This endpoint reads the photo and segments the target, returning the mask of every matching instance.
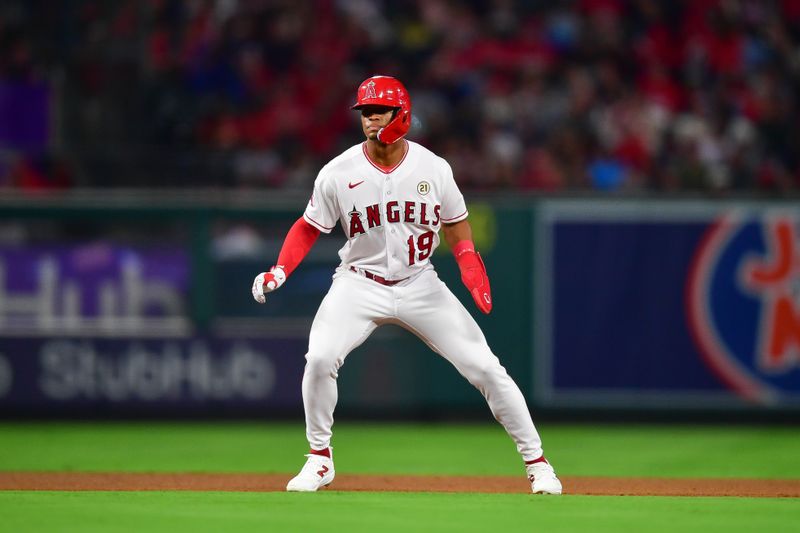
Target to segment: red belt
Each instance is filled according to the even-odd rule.
[[[364,276],[369,279],[386,286],[392,286],[404,281],[409,278],[405,278],[398,280],[388,280],[382,277],[365,270],[359,270],[352,266],[348,268],[354,272],[358,273]]]

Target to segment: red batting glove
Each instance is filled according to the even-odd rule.
[[[485,314],[489,314],[492,309],[491,289],[485,266],[479,253],[474,250],[474,244],[470,241],[465,240],[458,243],[454,248],[453,252],[461,273],[461,278],[463,283],[469,291],[478,308]]]

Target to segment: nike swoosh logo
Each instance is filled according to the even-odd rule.
[[[352,189],[358,186],[363,183],[364,183],[364,180],[361,181],[356,183],[355,184],[351,183],[348,184],[349,188]]]

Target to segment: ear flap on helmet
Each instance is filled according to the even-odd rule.
[[[411,123],[411,114],[410,109],[400,108],[396,114],[395,118],[385,127],[380,130],[377,135],[379,141],[388,144],[392,144],[404,137],[409,130]]]

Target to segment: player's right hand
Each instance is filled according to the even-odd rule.
[[[280,266],[274,266],[267,272],[263,272],[257,275],[253,282],[252,291],[253,296],[256,302],[263,304],[266,300],[265,294],[278,288],[286,281],[286,275],[284,269]]]

